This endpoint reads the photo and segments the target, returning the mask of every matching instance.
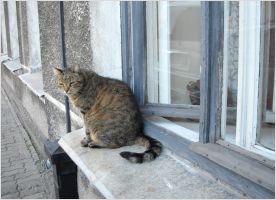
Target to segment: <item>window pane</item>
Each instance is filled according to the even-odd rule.
[[[222,116],[222,120],[224,124],[222,124],[223,130],[223,138],[230,142],[235,143],[236,125],[237,98],[238,88],[238,70],[239,48],[239,2],[225,2],[224,7],[224,41],[224,77],[223,84],[225,85],[223,89],[223,105],[224,108]]]
[[[175,104],[186,104],[199,105],[200,91],[200,14],[200,2],[169,2],[163,1],[161,2],[147,2],[147,102],[150,103]]]
[[[257,143],[263,146],[272,150],[275,150],[275,2],[266,2],[263,6],[262,15],[263,23],[262,25],[263,29],[261,35],[261,47],[263,51],[263,54],[261,54],[262,60],[260,68],[260,83],[259,114],[259,129],[257,135]]]

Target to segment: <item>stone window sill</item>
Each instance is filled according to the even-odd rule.
[[[36,95],[42,100],[44,95],[43,84],[42,71],[39,71],[34,73],[30,73],[28,69],[22,66],[19,62],[20,61],[9,61],[7,60],[4,64],[7,68],[9,70],[13,73],[17,75],[20,80]]]
[[[10,60],[6,58],[7,59],[3,61],[3,64],[12,72],[14,72],[21,69],[22,68],[19,61],[10,61]]]
[[[33,73],[27,73],[20,75],[19,76],[23,83],[27,85],[27,87],[31,89],[34,93],[35,94],[39,97],[45,96],[44,95],[43,84],[42,73],[40,70],[39,72]]]
[[[221,145],[217,144],[212,144],[208,143],[204,144],[196,142],[190,145],[190,149],[195,152],[204,157],[234,172],[269,190],[275,192],[275,169],[274,162],[270,160],[266,160],[255,157],[259,155],[249,155],[250,153],[245,154],[245,153],[238,149],[232,150],[234,149],[227,148]]]
[[[84,136],[84,129],[79,129],[63,136],[59,141],[60,145],[85,175],[91,184],[106,198],[150,198],[154,199],[161,198],[242,198],[243,195],[231,187],[216,180],[206,172],[192,165],[189,161],[181,159],[166,149],[163,152],[155,161],[141,164],[132,164],[120,157],[119,153],[126,150],[140,152],[144,150],[140,147],[136,146],[117,148],[119,149],[95,149],[85,148],[80,146],[80,141]]]

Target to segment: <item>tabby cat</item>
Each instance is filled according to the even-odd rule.
[[[120,153],[121,156],[133,163],[142,163],[146,161],[151,161],[161,154],[162,145],[157,141],[143,134],[142,129],[142,118],[137,105],[133,94],[131,90],[126,84],[121,81],[97,75],[95,72],[83,69],[78,66],[73,67],[65,70],[54,68],[54,72],[56,76],[59,88],[65,92],[75,107],[79,109],[83,115],[86,136],[81,142],[82,147],[99,148],[118,148],[124,146],[137,144],[145,147],[146,149],[145,153],[123,152]]]

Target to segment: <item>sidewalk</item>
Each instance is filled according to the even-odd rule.
[[[37,153],[34,148],[28,135],[13,110],[5,93],[1,87],[1,198],[25,198],[29,199],[48,198],[55,198],[53,190],[53,186],[51,187],[52,178],[48,179],[52,171],[45,171],[42,166]]]

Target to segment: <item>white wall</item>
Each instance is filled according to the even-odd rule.
[[[3,53],[5,56],[7,53],[7,48],[6,33],[5,17],[4,10],[4,6],[2,1],[0,2],[1,8],[0,7],[1,11],[1,45],[3,52],[0,53]]]
[[[106,1],[102,2],[98,1],[94,2],[90,1],[90,14],[91,36],[92,55],[93,61],[93,68],[99,75],[106,76],[122,80],[121,48],[120,15],[120,2],[116,1]]]
[[[28,32],[29,52],[29,62],[28,62],[30,66],[32,71],[34,72],[41,69],[41,59],[39,31],[38,11],[38,8],[37,1],[27,1],[27,11],[28,28]]]
[[[9,27],[9,33],[10,41],[11,55],[8,55],[14,60],[19,59],[19,50],[18,37],[17,20],[16,3],[15,1],[7,1],[8,5]]]

